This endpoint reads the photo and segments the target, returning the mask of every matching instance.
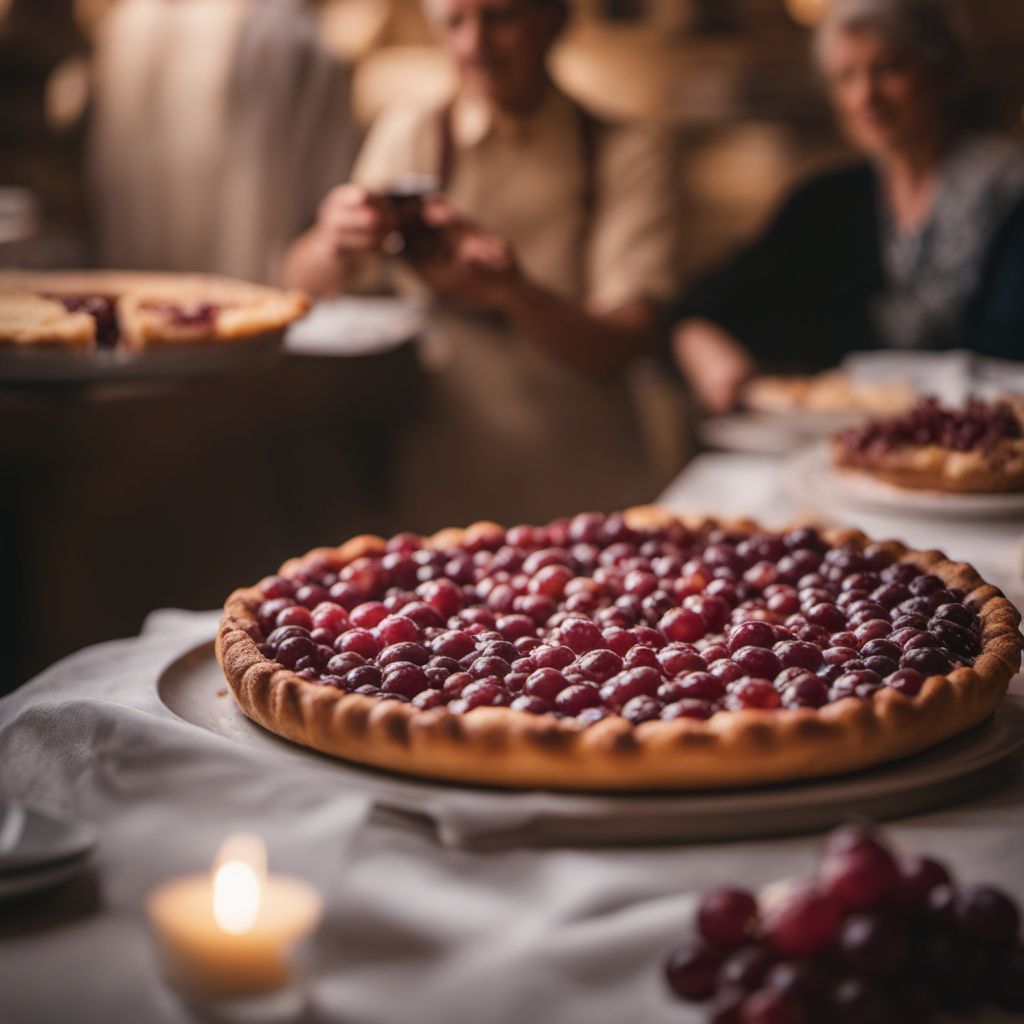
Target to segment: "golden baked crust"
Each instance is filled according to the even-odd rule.
[[[87,313],[66,310],[60,299],[99,297],[111,300],[116,310],[121,346],[137,350],[155,345],[212,342],[231,342],[272,335],[306,313],[310,304],[306,295],[213,275],[187,275],[105,271],[33,272],[0,270],[0,341],[28,345],[62,345],[93,349],[96,345],[96,322]]]
[[[21,345],[47,344],[90,351],[95,345],[96,328],[94,319],[85,312],[70,312],[59,302],[28,291],[16,290],[5,292],[0,289],[0,341]]]
[[[837,414],[846,413],[872,413],[881,414],[898,412],[913,404],[914,392],[900,381],[859,381],[840,371],[831,370],[812,376],[758,376],[746,385],[743,395],[744,404],[753,411],[772,413],[812,412]]]
[[[493,707],[458,716],[441,707],[422,711],[407,704],[348,693],[306,681],[262,656],[251,636],[262,595],[255,587],[239,589],[228,598],[216,639],[217,656],[241,710],[258,724],[292,741],[358,763],[429,778],[516,788],[539,787],[570,790],[660,790],[741,786],[832,775],[857,770],[919,752],[976,725],[996,709],[1021,661],[1020,615],[995,587],[986,584],[968,564],[952,562],[937,551],[915,552],[894,541],[885,545],[896,558],[911,561],[967,594],[965,601],[981,618],[983,646],[974,666],[927,679],[919,695],[911,699],[887,687],[868,700],[848,698],[818,709],[723,711],[706,720],[651,721],[637,726],[615,716],[585,728],[570,719]],[[280,573],[287,576],[312,566],[336,569],[361,556],[382,552],[385,542],[379,537],[359,536],[336,548],[319,548],[284,564]],[[675,516],[655,507],[641,507],[625,513],[630,526],[656,525],[675,519],[694,530],[713,522]],[[427,546],[442,547],[470,539],[475,532],[494,530],[494,524],[477,523],[464,530],[447,530],[428,539]],[[867,544],[865,535],[850,530],[822,532],[828,543]],[[755,532],[756,523],[721,523],[744,533]]]
[[[930,490],[954,493],[1010,493],[1024,490],[1024,439],[1005,439],[989,451],[953,451],[934,444],[902,447],[880,455],[853,454],[837,440],[832,441],[833,463],[842,470],[860,473],[900,487],[917,490]]]

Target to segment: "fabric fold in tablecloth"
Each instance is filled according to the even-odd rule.
[[[273,862],[302,869],[310,854],[295,844],[296,834],[313,821],[337,859],[370,810],[370,801],[359,793],[339,791],[329,772],[314,764],[307,770],[283,764],[269,770],[260,755],[175,718],[159,701],[155,683],[162,667],[214,632],[216,615],[173,612],[150,618],[141,638],[98,645],[60,662],[0,703],[0,794],[58,814],[90,821],[100,827],[102,848],[108,836],[112,855],[145,849],[145,865],[134,862],[115,872],[117,880],[131,894],[168,871],[202,869],[209,863],[221,840],[233,832],[254,829],[267,839]],[[162,845],[159,838],[174,830],[173,841]]]

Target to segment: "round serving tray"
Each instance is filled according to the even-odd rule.
[[[790,493],[830,505],[838,501],[858,505],[866,510],[897,515],[907,515],[954,519],[987,519],[1024,518],[1024,493],[963,494],[902,488],[855,473],[838,471],[833,467],[828,445],[816,445],[795,453],[784,467],[784,483]]]
[[[1024,756],[1024,698],[1010,695],[993,717],[971,731],[921,755],[865,772],[810,782],[738,790],[637,794],[586,794],[477,788],[407,778],[350,764],[287,742],[250,721],[237,707],[214,655],[212,642],[204,643],[175,660],[161,674],[157,684],[160,700],[176,717],[267,755],[268,765],[280,757],[336,770],[347,786],[365,791],[379,807],[432,824],[445,844],[482,846],[580,844],[634,844],[731,840],[825,830],[857,816],[885,820],[920,812],[991,790],[1013,775]]]
[[[0,345],[0,385],[49,386],[87,385],[119,382],[162,381],[220,373],[233,370],[257,359],[271,358],[282,350],[283,331],[275,331],[244,340],[159,346],[137,352],[121,349],[80,352],[51,347],[24,348]]]

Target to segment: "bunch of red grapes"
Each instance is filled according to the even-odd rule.
[[[717,889],[704,895],[697,912],[698,941],[673,950],[664,966],[671,991],[684,1000],[708,1003],[708,1024],[925,1024],[943,1011],[994,1005],[1008,1011],[1024,1011],[1024,948],[1017,937],[1021,917],[1015,901],[991,886],[957,886],[946,866],[931,857],[897,855],[869,826],[843,827],[829,838],[815,878],[786,886],[760,904],[752,893],[737,889]]]

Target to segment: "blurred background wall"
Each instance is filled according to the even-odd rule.
[[[605,117],[648,119],[675,127],[682,140],[682,187],[687,213],[686,269],[704,266],[753,229],[784,187],[841,150],[807,60],[807,32],[826,0],[577,0],[577,19],[555,55],[555,74],[564,87]],[[0,242],[0,261],[44,264],[83,262],[175,266],[175,254],[156,246],[142,254],[119,234],[116,197],[127,207],[127,196],[115,173],[120,166],[145,167],[138,154],[155,146],[159,155],[140,203],[158,192],[160,166],[176,159],[188,164],[187,146],[197,147],[203,131],[217,138],[217,112],[203,108],[201,83],[217,81],[217,64],[232,60],[232,46],[198,45],[181,43],[197,72],[178,76],[194,87],[188,110],[174,118],[154,100],[126,98],[139,89],[140,62],[131,32],[144,32],[144,12],[162,8],[215,23],[251,6],[246,0],[0,0],[0,187],[0,238],[19,234],[18,225],[39,225],[30,247]],[[433,43],[418,0],[279,0],[278,15],[308,25],[339,76],[335,94],[351,104],[356,124],[350,125],[315,88],[304,109],[320,104],[312,137],[277,148],[304,149],[305,166],[317,167],[282,226],[260,228],[273,234],[310,215],[325,181],[343,178],[357,135],[388,102],[409,96],[443,96],[452,86],[452,73]],[[1024,24],[1019,0],[971,0],[967,8],[978,42],[978,117],[1021,130],[1024,105]],[[249,267],[215,244],[199,242],[204,259],[189,251],[191,264],[264,278],[274,275],[273,261]],[[297,29],[292,48],[314,45]],[[96,144],[90,153],[85,142],[91,118]],[[239,133],[236,115],[221,135]],[[120,127],[110,117],[113,107],[121,108]]]

